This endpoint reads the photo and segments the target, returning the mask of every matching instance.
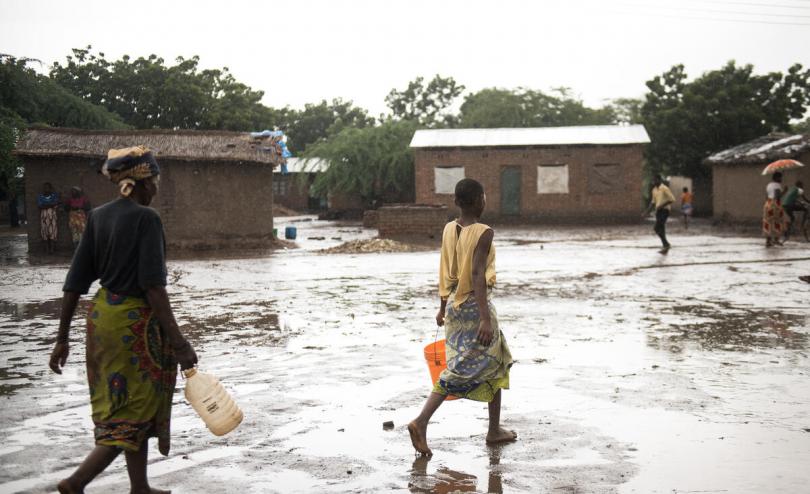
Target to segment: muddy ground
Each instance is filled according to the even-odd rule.
[[[810,287],[796,278],[810,272],[810,246],[796,243],[766,251],[760,238],[717,232],[700,223],[687,233],[671,223],[672,252],[661,256],[649,225],[601,228],[502,227],[496,233],[498,280],[495,302],[515,359],[511,388],[504,396],[503,422],[519,432],[519,442],[499,447],[485,446],[486,405],[462,400],[443,405],[428,432],[435,455],[429,461],[415,458],[404,425],[419,412],[430,385],[421,350],[435,335],[437,253],[323,254],[319,250],[376,234],[355,225],[285,219],[277,225],[297,224],[300,248],[249,256],[170,261],[170,294],[178,318],[197,349],[202,369],[216,374],[232,392],[246,415],[241,428],[221,439],[210,434],[184,400],[180,381],[173,418],[173,451],[166,459],[152,449],[150,469],[153,485],[178,493],[411,492],[708,493],[808,492],[810,456]],[[0,237],[0,492],[50,492],[58,479],[68,475],[93,445],[85,378],[83,332],[79,313],[72,336],[72,354],[63,376],[52,375],[46,364],[57,325],[58,299],[68,260],[27,257],[24,240],[5,231]],[[128,492],[123,460],[118,460],[86,492]],[[384,431],[382,423],[391,420],[396,428]]]

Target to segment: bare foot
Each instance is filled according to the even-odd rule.
[[[413,446],[419,454],[427,456],[432,456],[432,452],[427,444],[426,433],[426,428],[419,425],[416,421],[413,421],[408,424],[408,429]]]
[[[495,444],[515,441],[517,438],[517,433],[514,431],[504,429],[499,427],[497,431],[493,432],[489,432],[486,437],[486,442],[489,444]]]
[[[57,489],[60,494],[83,494],[84,492],[82,488],[77,488],[71,483],[69,479],[64,479],[57,484]]]

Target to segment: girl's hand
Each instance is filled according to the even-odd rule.
[[[440,308],[436,316],[436,321],[438,326],[440,326],[440,327],[444,325],[445,314],[444,310]]]
[[[50,357],[49,366],[53,372],[58,374],[62,374],[61,367],[65,366],[67,358],[69,354],[69,347],[68,343],[56,343],[54,348]]]
[[[482,345],[487,347],[491,344],[493,337],[493,331],[491,321],[487,320],[481,320],[477,337],[478,343]]]

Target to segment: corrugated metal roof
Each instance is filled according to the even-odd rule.
[[[410,144],[412,148],[449,147],[531,146],[558,145],[609,145],[650,143],[650,139],[643,125],[605,125],[603,126],[581,126],[559,127],[523,128],[463,129],[450,129],[420,130],[416,131]]]
[[[710,165],[721,164],[725,165],[732,164],[762,164],[784,158],[796,158],[804,152],[810,151],[810,134],[798,134],[792,135],[784,133],[772,133],[711,155],[703,161]]]
[[[300,172],[313,173],[322,172],[329,168],[329,161],[319,158],[298,158],[292,157],[287,159],[287,172],[290,173],[302,173]]]

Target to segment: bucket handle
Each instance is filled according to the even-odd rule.
[[[438,358],[438,356],[436,351],[436,347],[438,339],[438,335],[440,326],[437,325],[433,347],[434,345],[433,352],[435,365],[438,367],[441,363],[441,362]]]

